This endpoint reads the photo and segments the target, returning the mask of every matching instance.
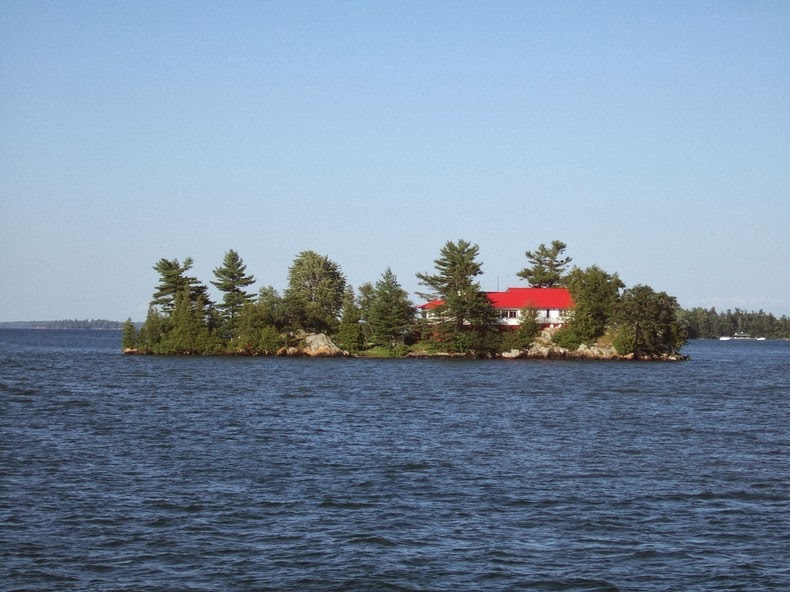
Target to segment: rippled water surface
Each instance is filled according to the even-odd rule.
[[[0,331],[0,590],[790,590],[790,413],[790,342],[695,342],[686,347],[693,360],[677,364],[594,362],[256,359],[121,356],[119,332]]]

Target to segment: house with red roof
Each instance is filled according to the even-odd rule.
[[[565,288],[531,288],[509,288],[503,292],[486,292],[487,296],[499,314],[499,323],[502,328],[517,328],[521,323],[521,312],[525,309],[535,310],[536,322],[544,328],[561,327],[567,322],[568,315],[575,305],[569,291]],[[436,318],[436,309],[443,304],[443,300],[435,300],[417,307],[422,317],[427,319]]]

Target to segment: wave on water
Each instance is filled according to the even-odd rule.
[[[298,363],[272,358],[218,359],[121,356],[116,340],[64,343],[75,335],[23,335],[19,344],[0,339],[0,470],[0,539],[3,545],[3,590],[416,590],[710,591],[790,589],[790,531],[788,435],[789,347],[763,342],[760,348],[722,348],[718,342],[690,344],[691,362],[680,365],[488,361],[445,363],[430,360]]]

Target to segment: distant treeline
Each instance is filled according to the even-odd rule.
[[[790,339],[790,317],[785,316],[777,317],[761,310],[757,312],[748,312],[737,309],[718,313],[714,307],[708,310],[700,307],[683,311],[682,316],[689,339],[716,339],[723,336],[732,336],[736,333],[747,333],[753,337],[764,337],[768,339]]]
[[[80,320],[74,319],[65,319],[67,320],[43,321],[15,322],[0,322],[0,328],[13,329],[79,329],[102,330],[119,330],[123,328],[124,323],[120,322],[103,319]]]

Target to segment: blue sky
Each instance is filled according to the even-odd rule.
[[[160,258],[194,258],[194,272],[207,284],[228,249],[237,249],[260,286],[285,287],[289,266],[298,252],[312,248],[338,262],[353,285],[377,280],[389,265],[409,292],[419,289],[414,273],[430,271],[443,243],[462,238],[480,245],[484,290],[522,284],[515,274],[527,264],[524,252],[559,238],[576,264],[618,272],[628,286],[643,283],[676,296],[681,305],[758,310],[790,315],[790,2],[295,2],[3,2],[0,14],[0,321],[76,318],[143,319],[158,276],[151,267]]]

